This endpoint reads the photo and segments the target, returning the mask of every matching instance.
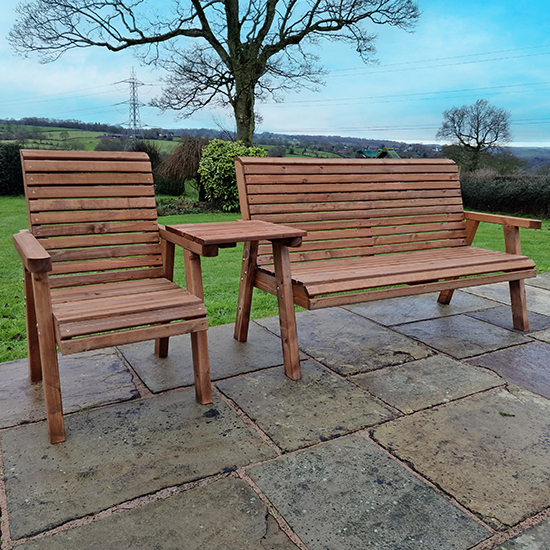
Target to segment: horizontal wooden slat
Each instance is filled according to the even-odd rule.
[[[195,296],[180,288],[176,287],[166,290],[137,293],[132,296],[132,300],[128,300],[126,295],[102,297],[101,295],[92,300],[75,300],[65,303],[57,303],[54,309],[54,316],[60,324],[66,322],[85,322],[89,320],[129,314],[145,314],[145,312],[173,308],[185,305],[200,309],[201,314],[205,314],[204,306],[201,300]],[[149,321],[143,321],[137,324],[149,324]]]
[[[82,261],[62,263],[54,263],[52,271],[52,275],[70,274],[113,270],[130,269],[142,267],[148,267],[157,266],[162,264],[162,258],[159,256],[150,255],[144,256],[125,258],[118,258],[99,260]]]
[[[144,255],[148,256],[161,254],[160,244],[149,244],[145,245],[122,246],[112,247],[93,247],[82,249],[75,249],[53,250],[50,253],[53,262],[76,262],[86,260],[94,260],[110,258],[117,258]]]
[[[131,281],[126,281],[96,285],[88,285],[84,287],[74,287],[53,289],[51,295],[53,304],[61,303],[76,300],[82,301],[92,299],[99,297],[122,296],[127,296],[130,300],[132,295],[144,292],[152,292],[171,289],[178,285],[164,278],[158,278],[156,279],[147,279]]]
[[[75,275],[67,275],[50,277],[49,281],[51,289],[55,289],[62,288],[85,285],[90,285],[114,282],[161,277],[165,276],[163,267],[148,267],[148,268],[109,272],[90,273]]]
[[[46,250],[54,249],[77,248],[92,247],[96,246],[123,245],[153,243],[159,243],[159,237],[157,232],[145,232],[143,233],[129,233],[98,235],[85,235],[69,236],[50,238],[39,238],[38,240]]]
[[[268,174],[250,175],[246,176],[247,190],[248,195],[290,193],[298,191],[302,193],[359,192],[371,191],[432,190],[461,189],[457,173],[417,174],[402,174],[396,175],[391,173],[385,174],[369,173],[371,174],[340,174],[336,182],[333,175]]]
[[[62,354],[69,354],[108,347],[140,342],[145,340],[162,338],[199,331],[207,330],[208,326],[208,322],[206,318],[192,319],[192,320],[133,329],[120,332],[116,332],[89,337],[58,341],[58,345]]]
[[[294,188],[294,192],[290,192],[277,194],[268,194],[248,195],[249,204],[278,204],[307,203],[364,201],[397,200],[427,198],[435,199],[446,198],[461,198],[460,189],[427,190],[385,191],[368,191],[344,193],[346,192],[307,193],[301,192],[300,188]]]
[[[28,200],[29,212],[75,211],[76,210],[110,210],[129,209],[156,208],[154,196],[152,197],[135,197],[123,198],[101,199],[81,199],[53,200]]]
[[[310,212],[279,214],[263,214],[259,216],[253,216],[252,219],[258,218],[264,220],[279,223],[292,224],[298,222],[318,221],[325,220],[362,219],[371,219],[377,217],[383,218],[411,216],[419,216],[431,214],[452,213],[460,213],[464,210],[458,205],[451,205],[440,207],[435,206],[429,207],[418,207],[372,210],[358,210],[327,212]]]
[[[80,150],[76,151],[39,149],[22,149],[21,156],[24,161],[45,159],[48,160],[72,160],[70,161],[97,159],[100,160],[123,160],[128,162],[145,161],[149,159],[147,153],[141,152],[117,151],[88,151]]]
[[[337,212],[361,209],[367,212],[372,212],[375,217],[379,209],[419,208],[433,206],[438,208],[438,212],[443,210],[443,207],[455,205],[462,209],[462,201],[460,197],[456,197],[442,198],[436,199],[418,199],[396,200],[362,201],[343,202],[302,203],[294,204],[283,204],[279,203],[275,204],[250,205],[250,212],[252,216],[268,214],[307,213],[308,214],[326,212]]]
[[[30,217],[32,225],[77,223],[96,222],[102,223],[104,222],[138,220],[157,220],[157,210],[152,208],[150,209],[123,210],[111,211],[75,211],[70,213],[70,217],[64,212],[30,213]]]
[[[43,237],[93,235],[138,232],[152,232],[158,234],[158,225],[156,221],[137,221],[135,222],[122,222],[106,223],[104,222],[94,223],[53,225],[35,226],[32,233],[38,238]]]
[[[154,187],[150,185],[100,185],[76,186],[72,185],[62,186],[52,186],[48,187],[35,187],[28,190],[28,200],[41,199],[56,199],[84,198],[107,197],[154,197]]]
[[[109,173],[113,173],[151,172],[151,166],[149,161],[136,161],[132,162],[112,160],[113,161],[83,160],[72,161],[58,160],[29,160],[24,163],[24,169],[27,174],[31,174],[35,172],[50,172],[61,173],[66,172]]]
[[[29,192],[28,196],[32,197],[31,192],[39,186],[85,185],[90,186],[110,184],[113,185],[134,185],[153,184],[153,177],[151,173],[141,173],[110,173],[107,175],[104,173],[34,173],[26,175],[25,182]]]

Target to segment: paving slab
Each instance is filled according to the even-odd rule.
[[[369,320],[341,308],[329,308],[320,310],[298,312],[296,316],[300,349],[336,372],[344,376],[374,370],[391,365],[399,364],[430,356],[432,352],[416,342],[391,330],[377,325]],[[279,335],[279,318],[275,317],[255,321]]]
[[[17,427],[0,434],[11,536],[16,539],[48,530],[69,520],[95,513],[127,500],[170,486],[184,483],[275,456],[275,452],[266,444],[223,402],[217,397],[212,405],[200,405],[195,400],[194,391],[190,389],[127,403],[73,414],[66,418],[67,442],[50,446],[45,423]]]
[[[88,352],[65,356],[58,356],[64,411],[68,413],[87,408],[134,399],[140,396],[132,381],[132,375],[112,347],[99,351]],[[2,403],[2,413],[0,417],[0,428],[8,427],[46,419],[42,382],[31,384],[28,377],[28,359],[7,362],[0,364],[0,403]]]
[[[494,387],[505,383],[500,377],[469,366],[444,356],[438,355],[398,366],[388,367],[373,372],[356,375],[350,378],[357,384],[367,389],[373,394],[402,412],[408,414]]]
[[[469,363],[491,369],[508,381],[550,399],[550,343],[536,342],[527,345],[488,354],[484,356],[470,360]]]
[[[192,489],[142,507],[113,515],[90,524],[27,542],[16,548],[23,550],[135,550],[197,550],[201,549],[216,550],[293,550],[297,548],[280,529],[262,501],[244,481],[237,479],[223,479],[206,486]]]
[[[550,330],[545,330],[539,332],[531,333],[530,336],[531,337],[544,342],[550,343]]]
[[[546,289],[531,285],[526,284],[526,298],[529,311],[543,315],[550,316],[550,292]],[[465,289],[466,292],[482,297],[510,305],[510,296],[508,282],[479,286]]]
[[[502,389],[492,390],[390,422],[373,430],[374,439],[455,498],[468,509],[496,528],[512,526],[550,506],[550,492],[547,487],[550,476],[550,401],[527,391],[514,388],[512,392]]]
[[[384,325],[391,326],[416,321],[429,319],[481,310],[498,306],[498,303],[456,290],[450,304],[441,304],[437,302],[438,293],[433,293],[421,295],[395,298],[346,306],[344,308]]]
[[[509,306],[500,306],[498,307],[477,312],[468,313],[468,315],[477,319],[494,324],[503,328],[523,334],[531,334],[532,332],[545,330],[550,328],[550,316],[542,315],[529,311],[528,316],[530,328],[529,331],[520,331],[514,328],[511,309]]]
[[[533,527],[502,545],[498,546],[495,550],[550,550],[550,520],[546,520]]]
[[[550,272],[545,273],[538,273],[536,277],[525,280],[526,285],[533,286],[545,289],[550,291]]]
[[[259,372],[216,383],[219,389],[237,403],[255,423],[267,433],[279,447],[286,451],[294,450],[343,435],[394,417],[395,415],[389,408],[375,401],[362,390],[312,361],[301,363],[302,377],[300,381],[292,381],[285,376],[282,368]]]
[[[531,342],[532,340],[514,332],[472,318],[464,315],[455,316],[417,322],[394,327],[394,329],[408,336],[415,338],[439,351],[458,359],[467,358],[511,346]]]
[[[422,482],[372,443],[358,436],[349,436],[322,444],[312,449],[283,456],[272,462],[249,468],[248,473],[290,525],[309,550],[353,550],[371,548],[386,550],[466,550],[490,536],[487,530]]]
[[[248,341],[242,344],[233,338],[234,323],[208,328],[208,338],[211,378],[217,380],[240,374],[283,364],[282,348],[280,339],[257,325],[251,322]],[[126,359],[132,366],[149,389],[155,393],[175,388],[194,385],[190,335],[187,334],[171,338],[168,358],[159,358],[154,353],[154,341],[148,341],[118,347]]]

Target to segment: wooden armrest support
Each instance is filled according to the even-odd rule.
[[[506,216],[467,211],[465,214],[466,219],[479,222],[486,222],[525,228],[541,229],[543,223],[539,220]]]
[[[205,257],[213,257],[218,255],[218,246],[202,246],[180,236],[166,230],[164,225],[159,225],[160,238],[180,246],[185,249]]]
[[[21,258],[24,266],[29,272],[34,273],[48,272],[52,270],[52,262],[51,257],[30,231],[23,229],[20,233],[13,235],[14,246]]]

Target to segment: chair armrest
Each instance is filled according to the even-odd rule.
[[[24,267],[31,273],[45,273],[52,270],[52,262],[51,257],[30,231],[23,230],[17,234],[13,235],[14,245],[23,262]]]
[[[466,211],[465,214],[466,219],[479,222],[486,222],[517,227],[537,229],[541,229],[543,223],[539,220],[507,216],[490,214]]]

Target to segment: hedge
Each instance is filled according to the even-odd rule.
[[[516,215],[532,216],[546,219],[550,218],[550,176],[521,174],[506,176],[500,176],[484,171],[470,173],[461,174],[461,186],[464,206],[471,209],[505,213]]]
[[[0,143],[0,195],[20,195],[24,194],[23,177],[20,156],[20,150],[23,146],[19,143]]]

